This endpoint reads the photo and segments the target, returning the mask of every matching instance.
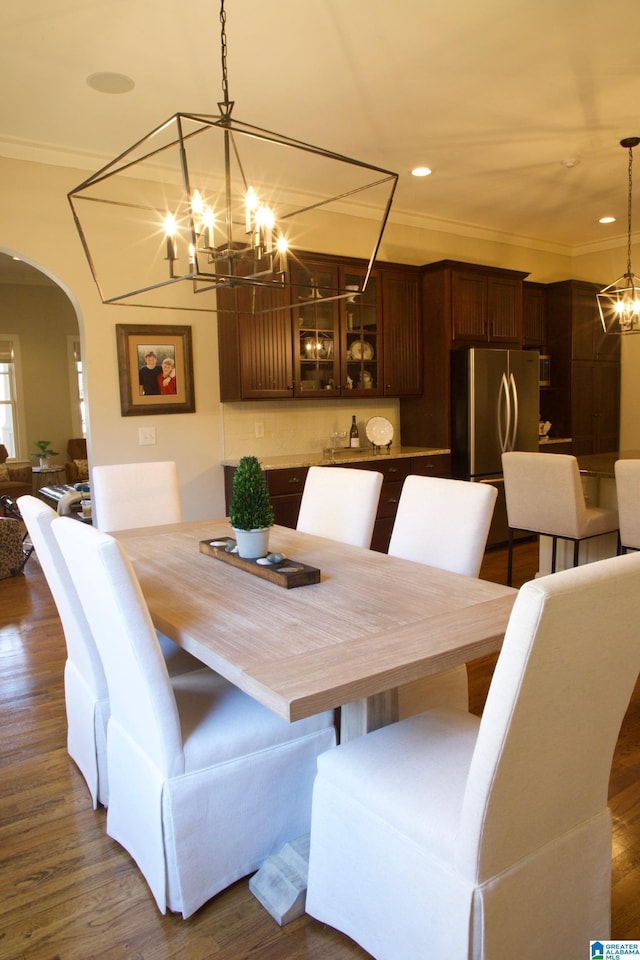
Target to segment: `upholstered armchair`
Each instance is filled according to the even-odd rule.
[[[30,465],[11,465],[6,463],[8,456],[7,448],[2,444],[0,444],[0,496],[6,495],[15,500],[20,496],[27,495],[32,493],[32,470]]]
[[[69,440],[67,450],[69,460],[65,463],[66,483],[73,484],[89,479],[89,475],[87,455],[87,444],[85,438],[75,438]]]

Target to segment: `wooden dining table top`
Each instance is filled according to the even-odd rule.
[[[228,519],[222,518],[116,532],[135,569],[156,628],[289,722],[333,707],[372,702],[403,684],[499,650],[517,591],[508,587],[456,574],[278,526],[271,528],[269,550],[321,569],[320,583],[286,589],[200,552],[199,542],[233,536]]]

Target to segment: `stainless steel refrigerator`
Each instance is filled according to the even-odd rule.
[[[479,482],[490,482],[498,488],[498,497],[488,541],[489,545],[506,542],[508,535],[501,460],[502,453],[511,450],[539,451],[539,352],[535,351],[469,348],[451,351],[452,472],[454,477]]]

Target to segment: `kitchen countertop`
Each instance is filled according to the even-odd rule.
[[[608,479],[615,479],[614,465],[616,460],[627,459],[640,459],[640,450],[627,450],[625,451],[613,451],[608,453],[604,453],[587,455],[579,455],[577,458],[581,474],[591,476]]]
[[[263,470],[269,470],[304,467],[319,465],[336,464],[344,465],[350,463],[382,460],[392,458],[402,458],[447,455],[451,452],[448,448],[436,448],[401,446],[391,446],[390,450],[381,447],[377,453],[370,445],[356,449],[346,448],[335,449],[331,452],[325,452],[258,457]],[[237,467],[240,458],[223,460],[223,466]]]

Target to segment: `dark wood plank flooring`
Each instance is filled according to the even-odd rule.
[[[105,835],[105,810],[94,811],[82,778],[67,755],[62,671],[65,657],[64,643],[59,621],[35,554],[21,577],[0,582],[0,718],[2,737],[0,756],[0,865],[3,895],[0,899],[0,960],[170,960],[348,960],[369,956],[345,937],[305,917],[281,929],[249,893],[246,879],[219,895],[186,922],[179,917],[159,913],[145,883],[127,853]],[[640,688],[636,688],[619,741],[611,776],[610,801],[615,820],[613,851],[613,936],[619,939],[640,937]],[[475,713],[482,710],[494,663],[494,657],[470,664],[471,705]],[[514,582],[519,585],[536,572],[536,544],[520,544],[516,549]],[[506,552],[488,552],[481,575],[487,579],[506,582]]]

